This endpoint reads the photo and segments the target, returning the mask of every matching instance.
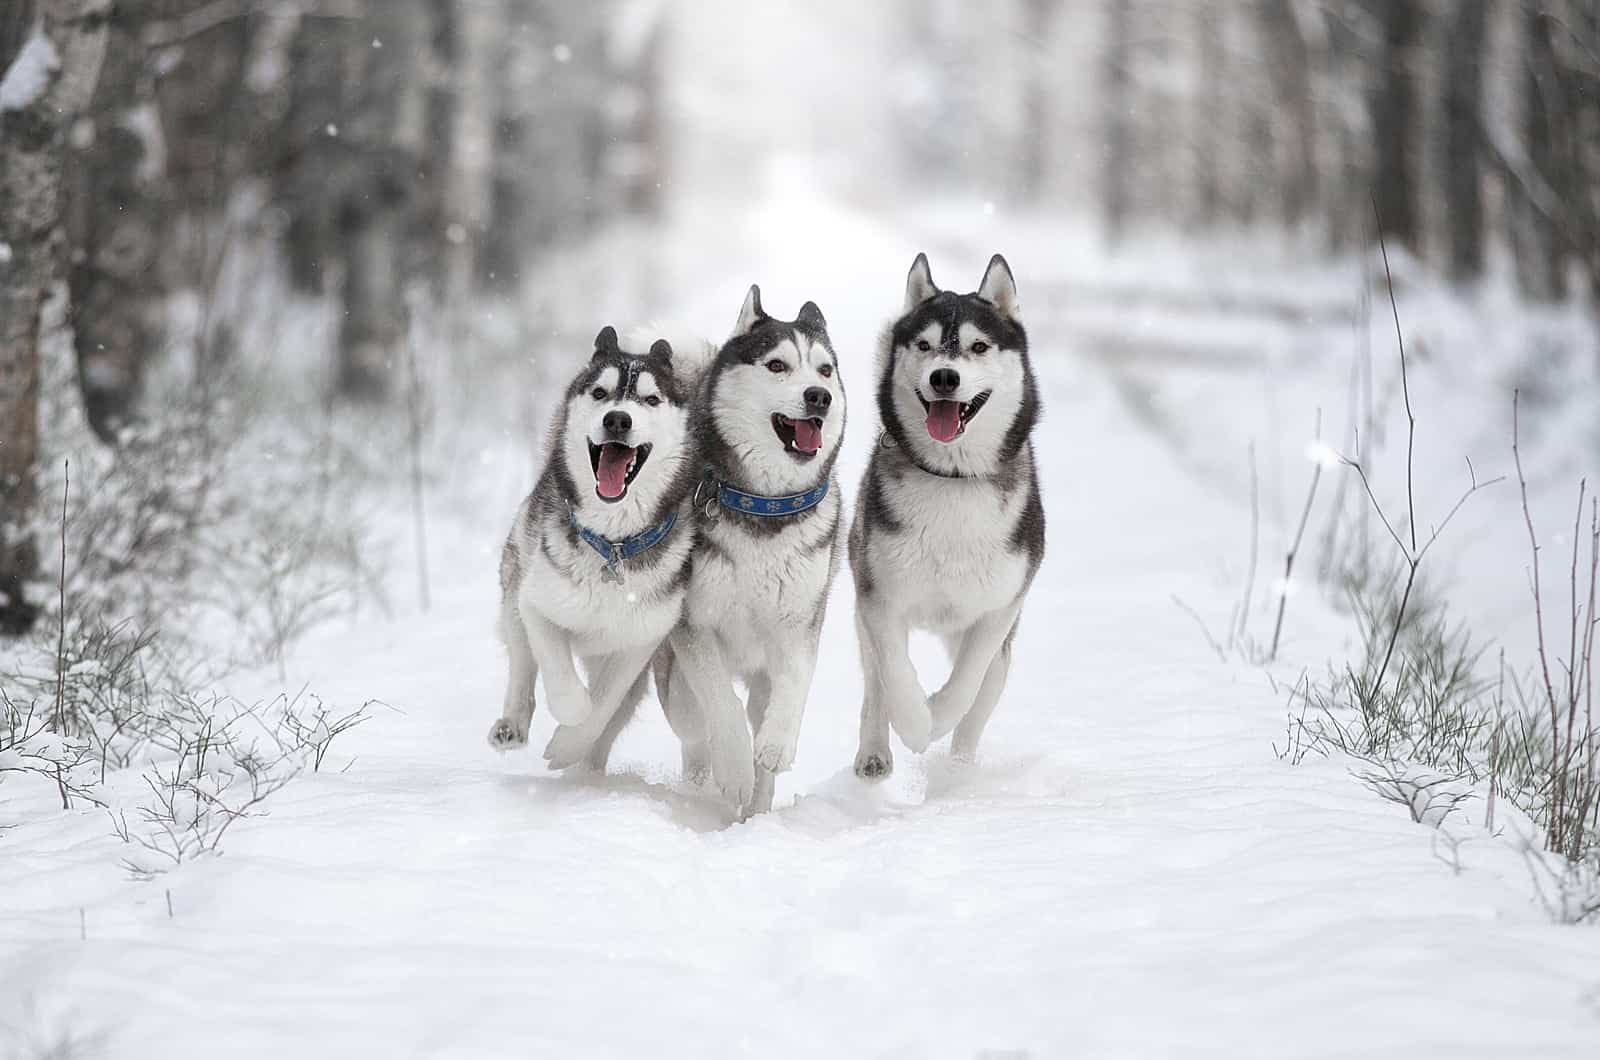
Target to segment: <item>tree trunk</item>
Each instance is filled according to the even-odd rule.
[[[1133,174],[1132,55],[1132,20],[1131,0],[1109,0],[1102,64],[1102,107],[1104,158],[1101,186],[1103,220],[1108,241],[1116,244],[1125,234],[1131,211],[1130,186]]]
[[[427,45],[424,75],[426,83],[425,148],[419,161],[420,199],[416,213],[417,230],[413,237],[422,254],[420,265],[436,298],[449,297],[449,249],[453,239],[463,239],[462,213],[456,200],[455,149],[460,116],[459,71],[463,54],[462,25],[455,0],[426,0]]]
[[[1197,43],[1198,82],[1190,126],[1194,144],[1195,211],[1194,220],[1201,229],[1214,226],[1220,218],[1223,202],[1220,156],[1225,140],[1226,101],[1222,89],[1226,78],[1222,23],[1227,17],[1227,10],[1197,3],[1191,7],[1191,28]]]
[[[1448,35],[1445,75],[1443,189],[1449,245],[1449,272],[1455,283],[1471,282],[1480,276],[1484,265],[1484,218],[1482,165],[1483,105],[1483,69],[1487,22],[1486,5],[1478,0],[1458,2]]]
[[[1418,128],[1418,99],[1414,52],[1422,36],[1424,15],[1421,0],[1389,0],[1381,6],[1382,46],[1378,82],[1369,100],[1375,158],[1374,193],[1383,233],[1416,253],[1420,251],[1421,228],[1418,204],[1416,133]]]
[[[108,22],[106,58],[85,120],[93,136],[76,137],[68,154],[67,203],[71,312],[80,383],[87,420],[101,441],[114,444],[120,428],[133,417],[144,364],[161,342],[164,286],[157,256],[158,245],[169,240],[171,219],[165,194],[166,150],[154,104],[153,78],[141,34],[153,16],[153,0],[118,3]]]
[[[344,309],[338,342],[337,391],[341,397],[366,401],[384,401],[390,393],[392,372],[406,328],[405,285],[419,270],[419,245],[414,236],[425,193],[417,179],[426,140],[427,94],[418,62],[427,52],[428,0],[389,0],[381,9],[374,7],[365,21],[340,35],[350,76],[347,126],[340,134],[347,179],[341,180],[337,214],[338,244]]]
[[[1288,172],[1280,177],[1282,220],[1289,225],[1297,225],[1306,218],[1317,199],[1316,121],[1312,89],[1310,51],[1296,12],[1294,0],[1259,0],[1256,10],[1267,52],[1267,70],[1280,117],[1280,126],[1288,133],[1280,138],[1288,147]]]
[[[1557,20],[1537,7],[1529,7],[1524,18],[1527,78],[1524,87],[1522,123],[1528,159],[1536,177],[1552,192],[1545,203],[1528,194],[1525,208],[1527,235],[1520,263],[1526,292],[1537,299],[1561,299],[1566,293],[1566,268],[1572,249],[1571,233],[1565,213],[1574,190],[1571,178],[1570,112],[1555,42]]]
[[[1049,153],[1052,142],[1050,112],[1051,89],[1050,78],[1052,67],[1049,47],[1059,0],[1023,0],[1024,35],[1022,45],[1027,70],[1023,93],[1019,170],[1020,192],[1025,203],[1037,204],[1043,196],[1049,163]]]
[[[37,570],[37,553],[31,533],[36,513],[35,475],[38,452],[39,342],[41,302],[52,277],[53,236],[58,226],[66,138],[71,124],[89,103],[105,52],[107,0],[30,0],[24,4],[41,35],[30,35],[17,51],[16,17],[7,16],[0,24],[8,48],[0,53],[0,70],[8,69],[21,51],[55,59],[39,66],[48,73],[43,91],[0,112],[0,274],[0,633],[16,635],[29,629],[38,612],[26,599],[26,586]]]

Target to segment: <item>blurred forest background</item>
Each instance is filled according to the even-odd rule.
[[[5,0],[0,19],[0,523],[0,630],[22,633],[39,612],[34,583],[61,491],[103,498],[97,549],[117,553],[82,576],[103,586],[131,567],[175,563],[167,578],[185,577],[193,559],[145,560],[199,525],[282,515],[219,502],[206,466],[240,439],[270,362],[300,375],[311,416],[414,436],[419,429],[415,353],[421,332],[453,362],[485,362],[493,346],[583,339],[599,319],[591,306],[566,318],[540,288],[583,247],[601,258],[593,275],[622,276],[641,242],[606,242],[615,231],[647,232],[689,202],[732,200],[771,180],[805,181],[872,209],[972,193],[1010,212],[1091,216],[1109,245],[1140,231],[1272,230],[1314,257],[1368,245],[1376,215],[1391,246],[1455,285],[1501,275],[1530,300],[1589,299],[1600,275],[1600,5],[1591,0],[1064,0],[710,3],[605,0]],[[100,446],[79,487],[67,483],[49,435],[76,416]],[[509,298],[522,333],[496,334],[465,308]],[[279,465],[333,459],[329,426],[296,455],[279,445]],[[635,282],[636,311],[660,310]]]

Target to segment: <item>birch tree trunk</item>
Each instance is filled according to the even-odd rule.
[[[30,63],[40,76],[40,91],[6,100],[0,115],[0,273],[0,633],[17,635],[29,629],[38,611],[26,600],[25,587],[36,571],[37,553],[31,534],[37,500],[34,477],[38,455],[39,346],[41,305],[53,273],[53,240],[59,224],[65,144],[71,124],[89,103],[104,56],[109,0],[22,0],[21,6],[32,14],[26,36],[16,33],[16,7],[0,23],[7,47],[0,51],[0,71],[19,61]]]

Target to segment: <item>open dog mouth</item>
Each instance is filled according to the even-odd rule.
[[[596,493],[603,500],[610,502],[620,501],[625,495],[629,486],[643,467],[651,450],[651,444],[630,447],[619,443],[609,442],[597,445],[591,441],[588,445],[591,464],[596,480]]]
[[[800,459],[810,459],[821,449],[823,435],[823,422],[822,418],[793,419],[778,413],[773,413],[771,419],[775,433],[783,443],[786,450]]]
[[[992,394],[992,390],[985,390],[967,402],[951,400],[935,400],[931,402],[923,398],[919,390],[917,395],[927,413],[926,426],[931,437],[940,442],[952,442],[964,432],[966,426],[981,410]]]

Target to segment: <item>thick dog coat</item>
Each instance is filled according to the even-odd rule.
[[[501,556],[499,630],[510,657],[504,711],[490,728],[490,745],[502,750],[525,745],[534,708],[535,679],[542,671],[552,714],[561,723],[545,752],[553,765],[572,765],[586,754],[591,764],[603,769],[611,744],[644,693],[649,660],[679,619],[688,585],[694,532],[688,506],[700,466],[689,436],[690,387],[668,341],[656,340],[643,355],[622,350],[613,328],[601,330],[590,361],[571,383],[549,435],[547,463],[531,494],[519,508]],[[580,677],[574,656],[581,658],[588,684]]]
[[[865,476],[849,538],[849,559],[857,594],[857,625],[865,690],[855,771],[862,777],[883,777],[891,771],[890,724],[910,750],[919,751],[954,728],[953,754],[971,757],[1007,681],[1015,632],[1024,600],[1044,555],[1044,516],[1030,434],[1041,411],[1012,275],[1002,256],[992,258],[977,293],[960,295],[936,288],[925,256],[918,255],[908,276],[904,309],[882,337],[876,397],[883,430]],[[953,660],[949,679],[931,698],[924,693],[908,654],[908,637],[915,628],[940,634]]]
[[[692,432],[707,468],[695,505],[697,540],[684,617],[657,665],[656,680],[668,718],[683,744],[685,772],[693,776],[709,770],[724,794],[748,813],[770,809],[777,774],[791,768],[813,672],[829,587],[842,559],[841,500],[832,470],[845,425],[845,396],[824,318],[814,303],[805,303],[794,321],[777,321],[762,311],[759,288],[751,288],[732,335],[710,367],[696,403]],[[731,683],[736,677],[746,682],[749,702],[741,705]]]

